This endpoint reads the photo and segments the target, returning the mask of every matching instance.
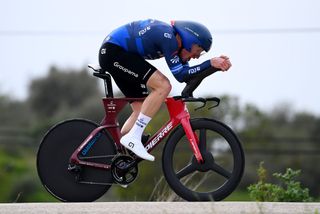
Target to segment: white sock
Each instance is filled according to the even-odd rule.
[[[151,119],[151,118],[141,113],[140,113],[135,123],[129,132],[120,139],[120,143],[125,147],[133,152],[138,156],[142,158],[150,161],[154,161],[154,156],[150,155],[145,148],[141,141],[141,137],[145,128]]]
[[[136,139],[141,140],[141,137],[145,129],[145,128],[148,124],[152,118],[149,117],[140,112],[140,113],[136,121],[131,129],[128,134],[129,135]]]

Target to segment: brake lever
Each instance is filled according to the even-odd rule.
[[[214,101],[217,103],[214,105],[209,107],[208,110],[209,110],[215,107],[219,106],[220,102],[220,99],[216,97],[211,97],[213,98],[208,98],[207,101]]]
[[[206,100],[202,102],[203,104],[203,105],[194,109],[194,111],[196,111],[200,109],[205,107],[206,105]]]
[[[208,107],[208,111],[209,110],[215,107],[219,106],[220,102],[220,99],[216,97],[206,98],[198,98],[190,97],[186,97],[181,99],[185,102],[199,102],[203,103],[202,105],[194,109],[194,111],[196,111],[200,109],[205,107],[206,106],[208,101],[212,101],[216,102],[216,104],[212,106]],[[180,98],[182,97],[177,97]]]
[[[186,97],[181,99],[185,102],[199,102],[203,103],[203,105],[194,109],[196,111],[206,106],[207,99],[203,98],[199,97],[201,98],[188,97]]]

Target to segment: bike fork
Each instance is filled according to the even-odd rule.
[[[185,103],[181,100],[176,100],[173,98],[167,98],[166,103],[167,104],[171,120],[175,121],[172,123],[177,124],[181,123],[188,139],[194,154],[196,158],[198,163],[203,163],[204,161],[201,153],[198,146],[199,142],[198,138],[195,133],[192,129],[190,122],[190,115],[187,108]]]
[[[203,158],[199,149],[199,142],[198,138],[195,133],[192,129],[189,118],[182,118],[181,121],[181,123],[183,127],[190,144],[192,148],[194,154],[196,158],[198,163],[202,163],[204,162]]]

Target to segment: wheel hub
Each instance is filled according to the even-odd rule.
[[[209,152],[207,152],[202,155],[203,159],[203,162],[201,163],[198,162],[195,156],[193,156],[192,163],[196,168],[197,170],[202,172],[206,172],[212,169],[212,165],[214,164],[214,159],[213,155]]]

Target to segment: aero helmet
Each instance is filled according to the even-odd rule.
[[[208,28],[201,24],[196,22],[190,21],[171,21],[171,24],[176,31],[180,36],[182,40],[182,44],[185,49],[191,52],[192,44],[196,44],[200,46],[207,52],[210,50],[212,43],[212,36]]]

